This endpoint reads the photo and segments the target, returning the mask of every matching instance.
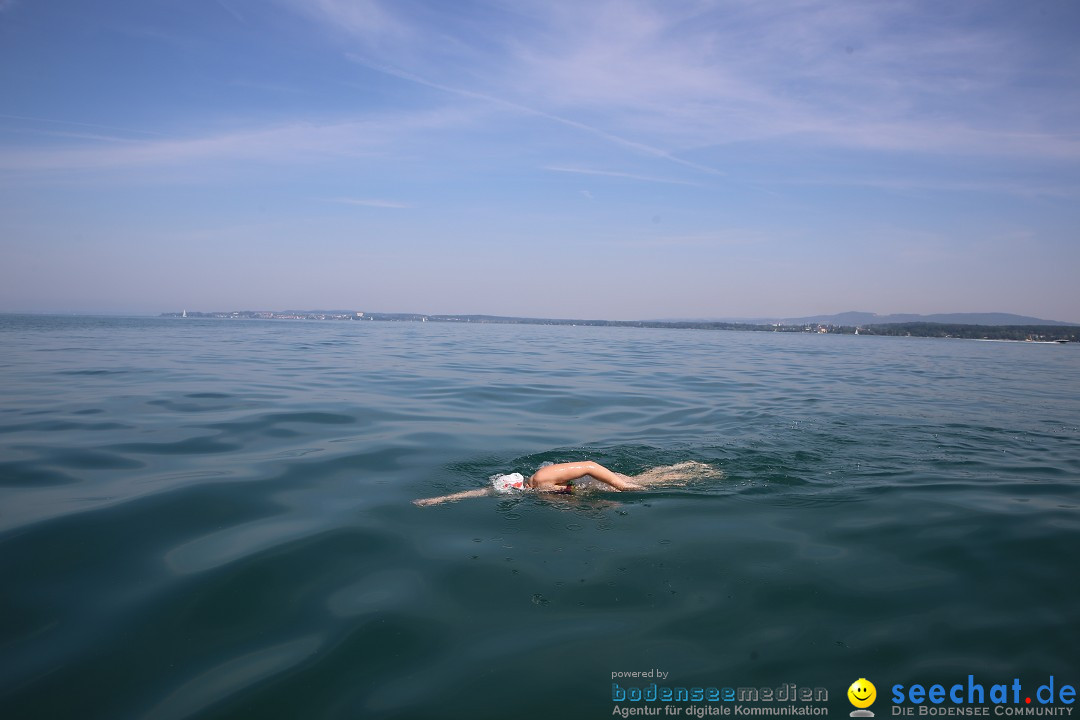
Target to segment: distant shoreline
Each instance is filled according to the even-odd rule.
[[[1080,342],[1080,326],[1056,325],[986,325],[922,322],[854,325],[841,325],[821,323],[774,324],[698,321],[627,321],[533,318],[480,315],[448,315],[401,313],[374,313],[342,311],[229,311],[225,312],[180,312],[162,313],[160,317],[185,318],[341,321],[380,322],[423,322],[584,326],[595,327],[626,327],[672,329],[723,330],[741,331],[925,337],[1048,343]]]

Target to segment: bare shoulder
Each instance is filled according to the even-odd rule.
[[[537,470],[529,480],[529,484],[535,488],[554,485],[562,485],[568,482],[585,476],[597,470],[600,466],[590,461],[581,461],[548,465]]]

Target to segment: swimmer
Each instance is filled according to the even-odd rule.
[[[652,469],[633,477],[614,472],[598,463],[590,461],[583,461],[548,465],[543,467],[527,479],[518,473],[496,476],[491,487],[460,492],[438,497],[418,499],[413,502],[420,507],[468,498],[485,496],[517,490],[529,490],[565,494],[573,492],[574,481],[586,478],[592,478],[605,484],[616,491],[627,491],[642,490],[651,485],[680,483],[695,477],[703,477],[715,473],[707,464],[691,461]]]

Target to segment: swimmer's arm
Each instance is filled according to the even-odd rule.
[[[559,489],[571,481],[584,477],[590,476],[609,485],[618,491],[642,489],[639,485],[633,483],[625,476],[620,475],[597,463],[589,461],[551,465],[540,469],[529,479],[529,485],[537,490],[548,491]]]
[[[493,488],[489,487],[479,489],[459,492],[443,496],[418,499],[412,502],[418,506],[427,506],[469,498],[476,497],[483,497],[493,493]]]

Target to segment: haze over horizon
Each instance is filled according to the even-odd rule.
[[[1080,45],[1080,4],[983,2],[878,4],[807,2],[413,2],[272,0],[41,2],[0,0],[0,312],[132,313],[313,308],[627,320],[667,317],[803,317],[869,308],[878,314],[1000,312],[1080,323],[1075,271],[1080,265]]]

